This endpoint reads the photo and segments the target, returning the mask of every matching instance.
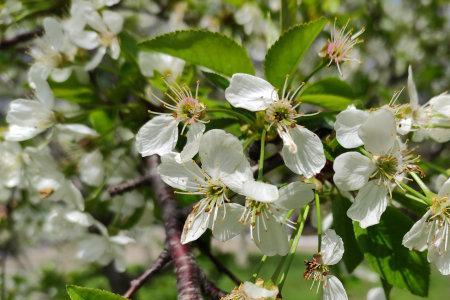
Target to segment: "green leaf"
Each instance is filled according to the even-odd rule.
[[[67,285],[67,291],[71,300],[125,300],[127,299],[119,295],[103,290],[96,289],[77,286],[73,285],[69,285],[68,287]]]
[[[352,104],[351,100],[347,98],[339,96],[326,94],[305,94],[307,95],[302,95],[298,98],[301,102],[316,105],[324,108],[331,111],[341,111],[346,109],[348,105]]]
[[[114,122],[106,112],[102,110],[94,110],[96,111],[92,111],[89,115],[89,120],[91,124],[96,131],[102,135],[110,133],[111,131],[114,127]]]
[[[138,50],[138,45],[137,38],[135,37],[130,33],[126,31],[124,31],[120,33],[120,38],[121,52],[128,60],[132,61],[137,64],[138,54],[139,48]]]
[[[287,75],[293,74],[301,60],[327,22],[326,18],[321,18],[315,21],[303,24],[296,25],[284,33],[272,46],[267,52],[264,65],[265,67],[265,78],[276,87],[281,88]]]
[[[428,295],[430,270],[425,254],[417,251],[410,251],[402,245],[402,241],[404,234],[412,227],[413,222],[396,208],[388,207],[382,217],[379,224],[364,229],[359,227],[355,221],[354,228],[357,240],[361,250],[363,251],[366,261],[371,265],[372,269],[376,272],[388,283],[395,287],[409,290],[413,294],[425,297]]]
[[[203,71],[204,76],[215,85],[224,90],[229,86],[229,80],[226,78],[218,74],[210,72]]]
[[[227,76],[231,76],[235,73],[243,73],[254,74],[254,69],[250,59],[245,49],[233,40],[224,35],[217,33],[201,30],[187,30],[185,31],[178,31],[158,36],[152,39],[143,42],[139,44],[140,50],[150,50],[164,53],[178,57],[196,65],[204,66],[214,71]]]
[[[297,11],[298,7],[297,0],[281,0],[281,27],[283,31],[287,29],[296,23]]]
[[[354,234],[353,225],[351,220],[347,217],[346,213],[351,204],[349,200],[343,197],[335,197],[332,202],[333,224],[335,230],[338,235],[343,239],[344,245],[345,250],[343,258],[344,263],[347,269],[350,273],[363,261],[364,257],[363,253],[360,250]]]

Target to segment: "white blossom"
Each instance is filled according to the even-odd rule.
[[[253,111],[264,111],[266,120],[269,124],[269,128],[275,127],[284,144],[281,154],[287,167],[293,172],[304,176],[308,178],[318,174],[324,166],[326,161],[322,143],[318,136],[304,127],[296,124],[296,118],[301,117],[296,109],[298,104],[292,105],[299,88],[291,94],[289,91],[286,95],[286,83],[280,99],[276,90],[268,81],[251,75],[241,73],[237,73],[232,76],[229,87],[225,91],[225,97],[231,105]]]

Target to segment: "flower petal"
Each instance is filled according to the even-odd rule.
[[[43,21],[43,25],[45,33],[44,38],[53,48],[53,49],[57,51],[61,51],[63,47],[64,36],[63,29],[60,22],[54,18],[50,17],[46,17]]]
[[[396,124],[393,112],[387,108],[383,107],[371,113],[359,129],[359,135],[364,144],[365,149],[376,155],[382,155],[388,153],[393,147],[397,139]]]
[[[438,192],[438,196],[441,197],[449,197],[450,199],[450,178],[446,180],[440,188]]]
[[[372,225],[378,224],[381,217],[387,206],[388,198],[387,199],[388,191],[385,186],[377,184],[377,180],[373,180],[368,182],[365,186],[361,188],[356,197],[354,202],[347,212],[347,216],[353,220],[359,222],[362,228],[366,228]]]
[[[32,138],[44,131],[47,129],[43,128],[39,128],[26,126],[14,125],[10,125],[7,130],[5,134],[5,139],[9,141],[24,141]]]
[[[124,20],[121,14],[113,11],[108,10],[104,10],[106,11],[103,11],[103,20],[106,25],[112,33],[117,34],[121,32],[123,27],[123,24]]]
[[[269,202],[267,203],[273,202],[277,200],[279,196],[278,188],[274,185],[261,182],[252,180],[244,182],[243,186],[241,190],[241,194],[259,202]]]
[[[367,294],[367,300],[386,300],[386,298],[384,290],[382,287],[378,287],[370,289],[368,293]]]
[[[253,111],[259,111],[264,110],[272,103],[278,99],[278,95],[275,88],[268,82],[263,79],[252,75],[241,73],[237,73],[232,76],[229,87],[225,91],[225,97],[231,105]]]
[[[53,112],[47,108],[47,106],[43,104],[38,101],[22,99],[18,99],[11,102],[7,113],[6,120],[10,125],[16,125],[26,127],[34,127],[40,130],[44,130],[48,128],[53,125],[55,121]]]
[[[323,287],[323,300],[348,300],[348,298],[344,287],[340,280],[336,277],[332,275],[327,275]]]
[[[328,265],[332,265],[337,264],[341,260],[344,253],[344,244],[340,236],[336,234],[336,232],[332,229],[328,229],[323,233],[322,240],[322,248],[321,253],[324,264]]]
[[[411,107],[415,112],[418,108],[419,110],[419,100],[418,95],[414,81],[413,76],[412,68],[410,65],[408,68],[408,73],[407,88],[408,94],[410,98],[410,103]]]
[[[411,250],[415,249],[419,251],[424,251],[427,247],[427,243],[429,232],[431,229],[431,224],[427,222],[428,219],[431,214],[431,211],[427,211],[421,219],[417,221],[407,233],[403,236],[402,244],[406,247]]]
[[[252,238],[256,245],[261,251],[265,255],[269,256],[280,255],[287,255],[289,248],[289,244],[286,227],[284,224],[280,223],[272,217],[259,216],[257,219],[255,226],[251,230]]]
[[[192,160],[182,163],[177,163],[172,155],[167,155],[162,157],[162,162],[158,168],[161,178],[165,183],[175,188],[180,189],[186,191],[198,191],[200,186],[204,186],[206,184],[205,181],[204,174],[197,164]]]
[[[448,118],[450,118],[450,95],[448,94],[442,94],[432,98],[429,102],[429,103],[431,107],[435,112],[444,116]]]
[[[84,154],[81,158],[79,163],[80,177],[81,181],[91,186],[100,186],[102,183],[104,178],[104,174],[103,157],[100,151],[98,149],[88,153]]]
[[[235,136],[219,129],[214,129],[207,132],[203,135],[199,149],[199,154],[203,169],[210,175],[213,180],[218,180],[225,176],[233,174],[241,165],[245,157],[241,143]]]
[[[335,125],[334,123],[334,128],[336,132],[336,139],[338,140],[339,144],[348,149],[357,147],[363,145],[363,142],[359,136],[358,131],[360,127],[365,121],[368,117],[369,113],[365,111],[357,109],[352,105],[345,110],[341,112],[337,115]]]
[[[247,281],[243,283],[243,290],[246,296],[250,298],[247,298],[253,300],[258,300],[262,299],[266,300],[273,299],[278,295],[278,289],[276,288],[269,290],[259,286],[253,283]]]
[[[357,152],[348,152],[338,156],[335,160],[333,164],[333,169],[335,173],[333,177],[334,182],[340,190],[347,191],[351,191],[358,190],[364,186],[368,182],[369,178],[376,168],[375,164],[367,157]]]
[[[109,47],[110,52],[109,52],[112,59],[116,60],[119,58],[121,49],[120,47],[119,40],[116,38],[114,38],[111,43]]]
[[[179,162],[184,162],[191,159],[198,153],[201,139],[205,130],[205,124],[198,122],[190,126],[187,135],[187,140],[186,144],[181,152],[174,158]]]
[[[136,136],[136,147],[139,153],[144,157],[156,154],[162,156],[171,152],[175,148],[178,138],[178,125],[179,121],[169,115],[161,115],[153,118],[142,126],[139,130]]]
[[[297,147],[297,153],[292,153],[287,146],[283,146],[281,154],[286,165],[292,172],[309,178],[319,173],[324,166],[326,161],[322,143],[319,137],[309,130],[300,126],[298,126],[289,131]]]
[[[210,224],[213,236],[218,240],[223,242],[233,238],[238,235],[245,230],[245,226],[239,221],[241,217],[245,207],[235,203],[226,203],[218,208],[218,212],[214,224]]]
[[[101,62],[105,54],[107,49],[104,47],[99,47],[96,52],[94,56],[92,57],[90,61],[88,61],[84,67],[85,71],[90,71],[96,68]]]
[[[204,211],[198,212],[192,211],[188,216],[184,225],[181,238],[181,244],[185,244],[198,239],[208,228],[209,218],[209,214]]]
[[[296,209],[298,210],[310,202],[314,199],[314,194],[313,190],[315,189],[315,185],[311,183],[306,183],[298,181],[289,184],[279,189],[279,197],[277,201],[276,200],[276,205],[288,210],[292,209]]]

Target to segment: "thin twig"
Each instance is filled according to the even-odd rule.
[[[134,294],[138,291],[141,286],[152,278],[156,274],[160,272],[163,268],[169,264],[171,260],[169,251],[166,249],[164,249],[150,267],[142,274],[137,278],[131,281],[129,289],[124,293],[123,297],[131,299]]]
[[[202,290],[208,297],[208,299],[214,300],[218,300],[225,296],[227,293],[218,288],[218,287],[207,278],[205,273],[199,268],[198,269],[200,280]]]
[[[125,193],[133,190],[149,182],[150,175],[142,175],[135,178],[127,180],[118,184],[109,186],[107,189],[108,192],[111,197],[124,194]]]
[[[43,29],[42,27],[38,27],[30,31],[19,34],[13,38],[7,39],[0,41],[0,49],[7,49],[13,47],[18,44],[29,41],[30,40],[43,34]]]

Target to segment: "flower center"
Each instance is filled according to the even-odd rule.
[[[443,197],[435,196],[432,200],[432,204],[430,208],[433,214],[434,215],[430,217],[431,220],[438,219],[441,221],[445,221],[445,219],[450,220],[450,202],[449,198],[445,196]]]
[[[248,198],[246,201],[245,205],[245,209],[239,221],[244,224],[249,225],[253,227],[256,225],[256,221],[258,217],[263,216],[267,217],[270,213],[271,215],[269,204],[253,200]]]
[[[378,171],[377,172],[384,178],[389,179],[387,180],[392,180],[397,173],[398,169],[398,159],[395,157],[390,155],[386,155],[384,156],[380,156],[375,158]]]
[[[196,99],[191,97],[183,97],[177,104],[176,108],[174,112],[174,117],[182,121],[187,124],[192,124],[196,122],[204,116],[205,106]]]
[[[291,127],[294,127],[296,123],[297,112],[296,111],[291,104],[289,100],[285,99],[281,99],[271,104],[267,109],[265,113],[265,120],[271,124],[283,125]]]
[[[329,268],[327,265],[323,264],[322,258],[320,254],[315,254],[312,259],[313,260],[307,261],[305,261],[306,270],[305,271],[303,275],[304,279],[308,280],[312,279],[314,282],[317,281],[323,281],[325,278],[329,273]]]
[[[115,35],[113,33],[109,32],[104,32],[103,34],[102,32],[100,39],[100,43],[105,47],[106,47],[110,46],[115,38]]]

